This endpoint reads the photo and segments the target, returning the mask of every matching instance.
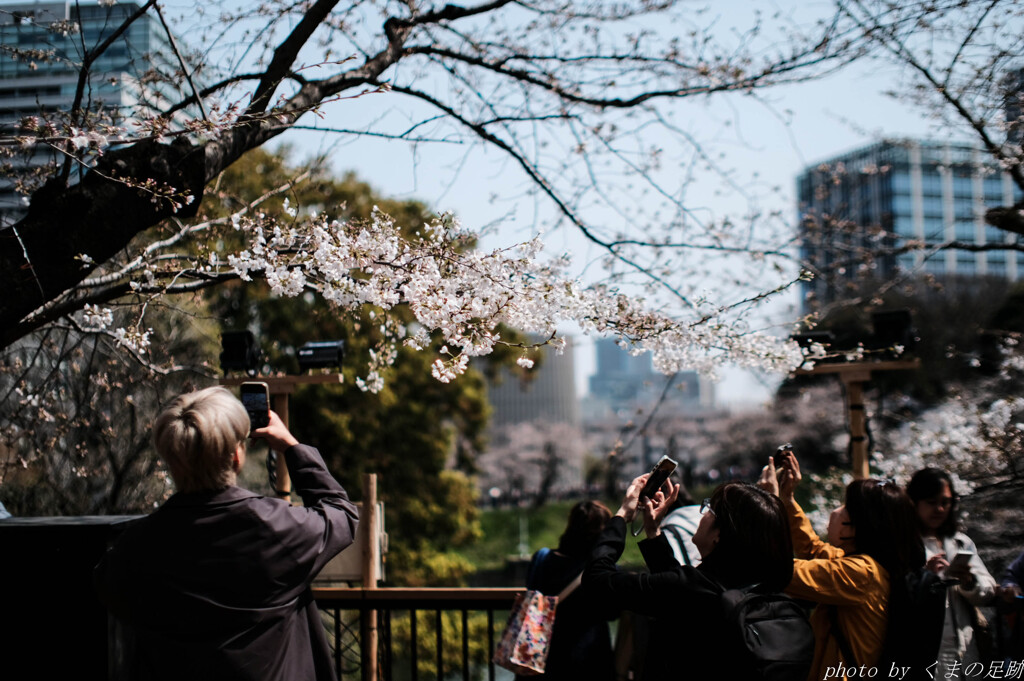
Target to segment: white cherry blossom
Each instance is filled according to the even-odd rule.
[[[572,324],[588,334],[616,334],[634,353],[651,352],[655,368],[665,374],[692,368],[710,375],[724,362],[784,372],[800,364],[802,358],[796,344],[748,328],[743,318],[727,314],[728,307],[715,305],[708,294],[683,317],[672,316],[608,285],[586,285],[570,275],[571,260],[565,255],[543,260],[543,244],[538,237],[517,246],[484,252],[466,247],[473,239],[450,214],[441,216],[425,227],[417,240],[406,239],[393,219],[377,210],[369,222],[339,222],[316,217],[300,221],[286,231],[262,215],[232,217],[233,226],[250,235],[249,247],[227,257],[226,265],[245,281],[260,275],[277,296],[296,296],[314,288],[342,314],[367,306],[383,314],[382,341],[373,351],[366,376],[356,383],[365,390],[377,391],[384,385],[383,372],[397,358],[397,342],[419,350],[429,347],[430,333],[440,333],[447,355],[433,362],[432,375],[445,383],[464,373],[470,358],[490,354],[501,341],[497,328],[501,324],[548,339],[542,343],[565,347],[559,329]],[[415,318],[418,330],[411,336],[387,314],[399,304],[407,305]]]

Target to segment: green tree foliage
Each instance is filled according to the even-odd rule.
[[[456,551],[474,541],[480,533],[475,488],[471,480],[475,455],[481,448],[489,410],[482,373],[475,370],[448,385],[431,378],[431,354],[401,347],[384,389],[375,394],[359,389],[357,370],[366,366],[366,358],[381,323],[372,309],[355,318],[341,318],[324,300],[313,296],[285,299],[271,297],[263,284],[232,284],[211,295],[211,307],[227,329],[253,328],[261,339],[268,367],[290,373],[298,372],[295,350],[307,341],[343,340],[346,346],[342,385],[300,387],[291,398],[291,426],[298,438],[319,447],[333,473],[358,499],[364,473],[378,474],[378,492],[386,507],[385,520],[390,546],[386,571],[388,582],[410,585],[457,585],[472,568]],[[265,211],[282,210],[285,198],[293,206],[324,212],[336,219],[354,220],[367,219],[375,205],[394,217],[412,236],[429,218],[423,205],[414,201],[390,201],[377,196],[370,187],[349,174],[338,180],[314,169],[312,179],[260,208]],[[218,203],[232,209],[237,201],[249,202],[302,170],[289,167],[285,152],[274,155],[258,149],[227,171],[218,185]],[[411,316],[399,316],[399,323],[411,322]],[[515,358],[508,351],[502,359]]]

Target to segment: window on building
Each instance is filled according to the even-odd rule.
[[[914,237],[914,224],[912,218],[908,216],[902,216],[898,215],[893,218],[893,231],[900,236],[910,237]]]
[[[941,274],[945,273],[945,255],[940,253],[927,258],[924,263],[924,268],[925,272],[933,274]]]
[[[997,175],[989,177],[984,180],[983,189],[985,203],[993,203],[1002,202],[1003,192],[1003,184],[1001,176]]]
[[[925,239],[929,241],[941,241],[945,240],[945,228],[941,218],[926,218],[924,221],[924,229]]]
[[[990,225],[986,225],[985,230],[985,235],[986,243],[1000,243],[1005,242],[1007,235],[1004,231]]]
[[[970,197],[973,193],[973,178],[969,175],[965,176],[958,173],[953,177],[953,187],[954,195],[958,197]]]
[[[956,268],[957,273],[972,274],[976,272],[976,261],[974,253],[964,252],[958,252],[956,258],[957,263]]]
[[[942,192],[942,177],[936,172],[924,172],[922,175],[922,191],[925,196],[941,196]]]
[[[975,206],[973,200],[969,197],[956,197],[953,202],[954,206],[954,215],[958,218],[970,218],[974,216]]]
[[[923,201],[923,213],[927,219],[927,217],[936,217],[941,218],[943,215],[943,201],[941,197],[924,196]]]
[[[975,237],[975,225],[973,221],[967,220],[957,220],[955,224],[955,239],[963,241],[974,241]]]
[[[906,215],[908,216],[912,214],[912,205],[911,196],[904,194],[895,194],[892,199],[892,209],[894,214],[899,215]]]

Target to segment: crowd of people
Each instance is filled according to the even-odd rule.
[[[831,512],[825,540],[817,535],[795,496],[803,474],[793,451],[780,451],[764,468],[756,484],[728,481],[699,505],[677,484],[669,482],[650,498],[640,496],[648,475],[633,479],[617,512],[594,512],[595,502],[582,502],[573,508],[559,549],[535,554],[527,587],[555,595],[581,573],[581,588],[557,610],[546,677],[556,679],[764,678],[764,673],[754,670],[723,604],[724,593],[736,589],[788,595],[806,611],[813,636],[813,653],[802,670],[772,677],[816,680],[858,678],[942,679],[1023,678],[1024,652],[1011,641],[995,642],[979,606],[1021,603],[1024,551],[1007,569],[999,582],[991,575],[972,540],[960,529],[957,492],[950,476],[937,467],[916,471],[905,488],[890,480],[856,479],[846,487],[843,503]],[[638,543],[647,571],[625,571],[617,568],[633,519],[641,522],[645,537]],[[641,621],[643,654],[638,658],[613,657],[623,642],[623,623]],[[613,650],[607,622],[621,615],[618,640]],[[581,532],[580,517],[587,517],[586,532]]]
[[[797,456],[784,448],[764,466],[757,483],[726,482],[699,505],[671,479],[654,493],[643,494],[648,475],[633,479],[616,513],[597,501],[577,502],[556,548],[539,550],[531,562],[526,587],[559,597],[544,675],[552,679],[726,679],[771,678],[798,681],[857,678],[940,679],[1024,677],[1024,653],[1019,642],[994,641],[978,606],[1010,603],[1021,614],[1024,551],[996,581],[959,523],[957,490],[949,474],[935,467],[916,471],[905,488],[890,480],[855,479],[830,517],[825,541],[817,535],[795,496],[803,476]],[[314,448],[300,444],[272,410],[266,427],[252,430],[247,410],[227,389],[216,387],[179,396],[155,421],[152,439],[178,490],[160,508],[125,531],[95,569],[98,596],[133,637],[130,657],[122,662],[130,679],[334,679],[330,650],[309,586],[326,562],[353,542],[359,513]],[[261,439],[284,457],[302,507],[247,491],[237,485],[249,438]],[[796,603],[799,618],[780,629],[762,629],[770,641],[744,639],[736,618],[748,596],[762,597],[761,623],[779,616],[778,604]],[[797,640],[803,626],[808,646],[795,645],[796,659],[771,659],[752,674],[753,649]],[[638,544],[648,571],[618,569],[630,526],[639,521],[645,537]],[[608,623],[619,619],[618,643],[613,646]],[[642,654],[620,655],[622,648]]]

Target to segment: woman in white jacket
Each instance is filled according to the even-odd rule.
[[[959,580],[948,591],[945,623],[937,660],[938,665],[932,678],[961,679],[973,674],[972,665],[985,662],[980,656],[974,629],[977,607],[992,601],[997,584],[978,555],[974,542],[960,530],[957,510],[958,498],[951,479],[945,471],[935,468],[927,468],[916,471],[906,489],[917,510],[927,558],[926,568],[948,580]],[[959,554],[965,554],[959,559],[955,558]]]

